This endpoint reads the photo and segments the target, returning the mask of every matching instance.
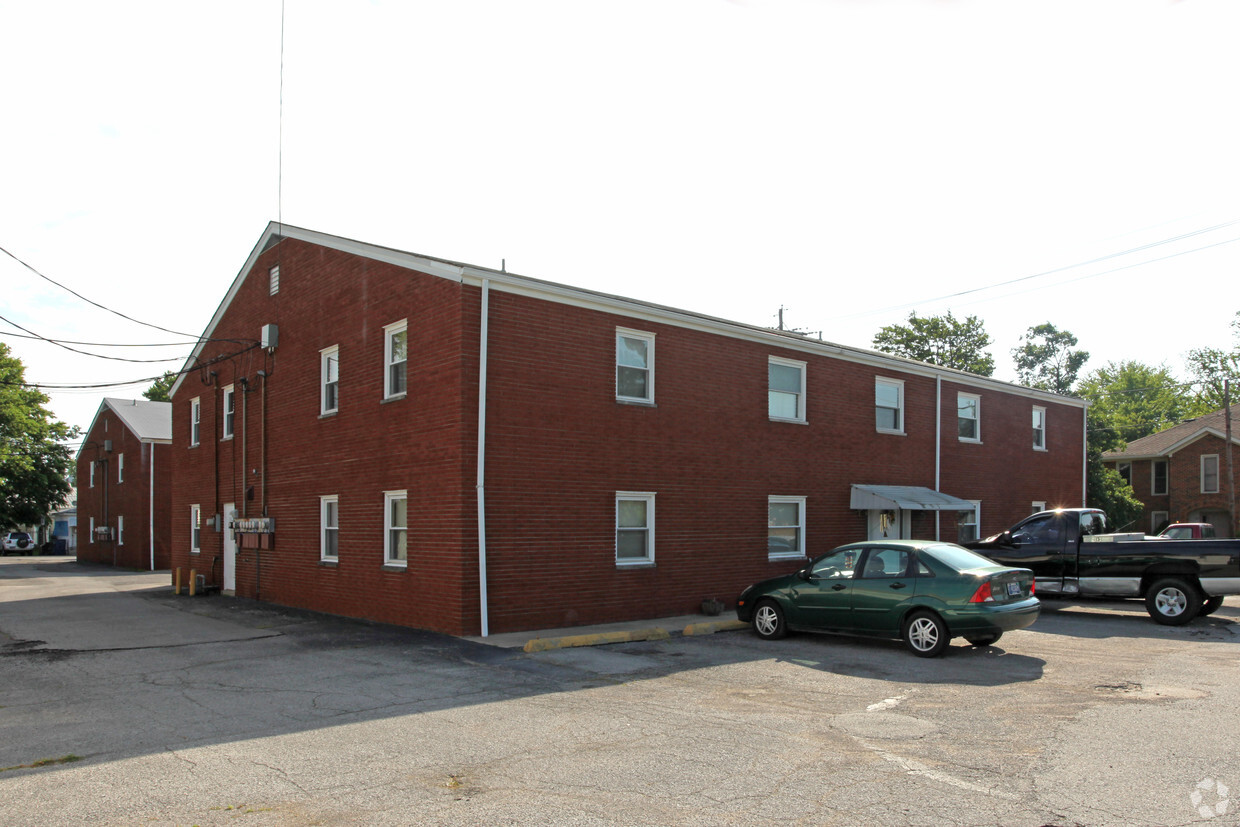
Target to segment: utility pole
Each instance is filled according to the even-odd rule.
[[[1235,479],[1233,465],[1232,429],[1231,418],[1230,387],[1230,379],[1224,379],[1225,445],[1225,451],[1228,479],[1229,513],[1232,537],[1240,536],[1238,529],[1240,523],[1237,519],[1236,510],[1236,500]]]

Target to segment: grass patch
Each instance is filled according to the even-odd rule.
[[[44,767],[71,763],[83,760],[82,757],[73,754],[69,754],[58,758],[52,758],[44,759],[27,764],[13,766],[0,768],[0,772],[23,769]]]

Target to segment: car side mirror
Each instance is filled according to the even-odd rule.
[[[809,568],[803,568],[797,572],[797,577],[802,580],[808,581],[811,577],[811,573]]]
[[[1020,545],[1020,538],[1024,535],[1014,535],[1009,531],[1003,531],[998,538],[1001,545],[1007,545],[1015,547]]]

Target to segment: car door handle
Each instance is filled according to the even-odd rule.
[[[832,586],[832,590],[837,591],[845,590],[847,587],[846,585],[838,583]]]
[[[890,589],[902,589],[906,587],[906,584],[899,582],[895,582],[890,584]]]

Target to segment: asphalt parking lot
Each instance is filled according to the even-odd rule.
[[[915,659],[897,642],[803,635],[766,643],[747,631],[729,631],[542,651],[346,620],[221,597],[175,597],[162,574],[116,572],[56,558],[0,558],[0,825],[673,824],[1179,825],[1240,823],[1240,598],[1232,598],[1214,615],[1177,629],[1155,625],[1137,602],[1047,602],[1038,623],[982,650],[958,643],[940,660]]]

